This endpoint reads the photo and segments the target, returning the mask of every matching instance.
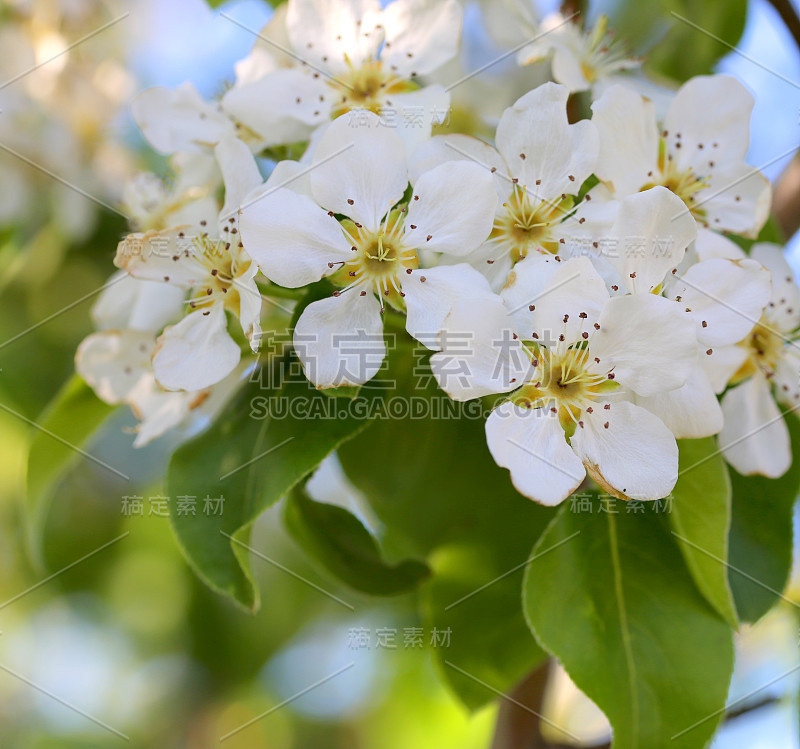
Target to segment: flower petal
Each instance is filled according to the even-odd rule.
[[[121,269],[111,277],[92,308],[91,317],[96,327],[102,330],[126,328],[157,333],[167,324],[181,317],[184,308],[185,290],[169,284],[137,280]]]
[[[439,350],[439,334],[445,319],[454,305],[461,299],[466,299],[477,305],[481,304],[485,297],[495,298],[485,277],[467,263],[413,271],[402,278],[402,290],[404,294],[407,311],[406,327],[409,333],[426,346],[435,350]]]
[[[658,417],[643,408],[632,403],[623,401],[611,404],[609,409],[597,407],[590,413],[584,411],[581,416],[584,426],[577,429],[571,440],[572,447],[583,462],[588,473],[605,489],[619,498],[650,500],[666,497],[674,487],[678,476],[678,448],[673,434]]]
[[[734,344],[742,340],[759,320],[771,294],[770,274],[759,262],[749,259],[734,261],[718,258],[712,258],[692,266],[669,287],[669,298],[680,297],[680,302],[695,321],[698,339],[703,344],[709,346]]]
[[[285,287],[296,288],[316,281],[338,269],[338,264],[331,268],[330,264],[349,259],[351,251],[338,221],[307,197],[285,188],[279,188],[247,203],[240,213],[239,228],[245,250],[270,280]]]
[[[682,85],[671,102],[663,123],[669,142],[680,135],[681,148],[672,152],[679,168],[694,167],[705,167],[710,156],[719,164],[743,162],[749,146],[750,138],[750,119],[754,103],[753,97],[736,78],[726,75],[695,76]]]
[[[118,244],[114,264],[138,280],[164,282],[184,288],[190,288],[204,280],[208,272],[197,260],[197,251],[194,245],[191,227],[176,227],[161,231],[152,231],[130,234]]]
[[[162,87],[149,88],[140,93],[131,103],[131,111],[134,119],[149,143],[161,153],[170,154],[180,151],[189,151],[212,147],[224,137],[235,134],[233,122],[214,105],[204,100],[192,83],[187,82],[173,90]]]
[[[347,216],[371,230],[376,231],[383,216],[402,198],[408,183],[405,149],[402,139],[393,130],[382,125],[378,116],[370,112],[361,112],[359,118],[341,117],[331,123],[316,148],[313,170],[310,174],[312,191],[318,203],[326,209]]]
[[[440,338],[441,352],[433,355],[430,360],[431,370],[440,387],[453,398],[460,401],[509,391],[521,386],[531,368],[531,362],[515,332],[515,324],[498,297],[486,297],[476,303],[471,300],[463,300],[455,304],[443,323]]]
[[[414,185],[414,196],[409,205],[405,223],[406,231],[404,241],[409,246],[461,257],[478,248],[488,237],[493,227],[497,198],[491,173],[480,165],[462,161],[450,161],[423,173]]]
[[[690,243],[695,239],[697,232],[696,222],[685,208],[684,202],[668,189],[658,186],[626,197],[621,202],[611,233],[615,245],[613,253],[607,255],[610,262],[616,267],[627,287],[633,292],[649,292],[660,286],[671,271],[678,267]]]
[[[772,280],[772,293],[766,312],[769,319],[777,329],[784,333],[794,330],[800,323],[800,291],[795,280],[794,273],[786,260],[783,250],[779,245],[768,243],[756,243],[751,250],[751,257],[764,266],[770,271]]]
[[[580,340],[582,332],[591,331],[609,297],[605,284],[588,257],[576,257],[559,263],[556,258],[535,254],[516,264],[501,295],[517,324],[519,333],[525,341],[535,338],[544,343],[556,341],[562,333],[568,343]]]
[[[416,90],[395,94],[385,100],[386,105],[381,112],[381,118],[384,127],[395,131],[404,142],[407,156],[413,154],[415,150],[431,136],[432,127],[446,122],[450,109],[451,95],[441,84],[432,84]]]
[[[563,193],[576,194],[584,180],[594,171],[598,155],[599,141],[597,129],[591,121],[585,120],[569,125],[566,109],[570,89],[554,83],[546,83],[523,96],[503,114],[497,128],[496,139],[498,149],[508,165],[511,173],[534,195],[545,200],[552,199]]]
[[[150,357],[155,340],[152,333],[145,331],[124,330],[116,331],[110,330],[91,334],[80,343],[75,358],[76,371],[95,392],[99,398],[109,404],[114,405],[124,402],[142,379],[151,377]]]
[[[715,393],[703,368],[697,364],[692,370],[685,384],[680,388],[648,397],[635,396],[635,402],[660,418],[663,423],[669,428],[677,439],[702,438],[718,433],[723,425],[723,415]]]
[[[207,310],[199,309],[189,314],[177,324],[167,328],[157,341],[152,360],[154,373],[160,385],[168,390],[200,390],[220,381],[232,371],[239,362],[241,354],[239,347],[230,336],[227,330],[227,320],[223,303],[214,303]]]
[[[792,457],[788,428],[773,398],[769,384],[765,377],[759,372],[748,380],[726,392],[721,403],[724,416],[724,425],[719,437],[719,444],[727,461],[742,475],[760,474],[770,478],[779,478],[790,468]]]
[[[543,505],[554,506],[566,499],[581,483],[585,477],[585,471],[581,461],[567,442],[557,416],[546,409],[523,409],[507,401],[492,412],[486,423],[486,433],[489,449],[496,463],[510,471],[512,482],[520,493]]]
[[[392,0],[383,13],[383,22],[386,30],[385,43],[380,58],[397,75],[410,78],[430,73],[455,56],[458,50],[462,19],[461,6],[457,0],[441,0],[435,3],[428,0]]]
[[[360,287],[354,287],[339,295],[314,302],[303,311],[296,325],[294,333],[294,346],[307,377],[316,387],[322,389],[363,384],[373,377],[379,370],[385,356],[385,348],[380,302],[369,290],[362,297]]]
[[[611,184],[614,194],[621,196],[633,194],[650,181],[650,176],[658,161],[658,130],[653,103],[641,96],[638,92],[620,85],[611,86],[592,106],[593,120],[599,133],[600,151],[595,173],[603,181]]]
[[[221,104],[225,111],[259,136],[264,146],[296,142],[307,139],[312,129],[329,118],[331,105],[328,99],[331,90],[324,80],[300,69],[292,68],[273,71],[257,81],[229,89],[222,98]]]
[[[236,215],[246,196],[263,182],[262,177],[255,160],[249,148],[240,140],[234,137],[226,137],[218,143],[213,152],[218,162],[222,173],[225,190],[225,202],[220,214],[220,221],[225,222]]]
[[[768,219],[772,198],[772,190],[769,182],[760,171],[742,163],[731,167],[717,169],[708,175],[708,187],[697,194],[698,201],[695,205],[704,212],[703,219],[711,229],[726,231],[752,238],[756,237]]]
[[[710,355],[702,355],[699,360],[711,386],[715,393],[719,394],[723,392],[731,379],[748,358],[748,351],[744,347],[736,345],[715,346]]]
[[[294,0],[288,4],[286,22],[288,35],[296,52],[318,67],[335,72],[346,72],[349,64],[357,68],[368,59],[374,59],[384,36],[376,27],[382,20],[381,6],[377,0]]]
[[[600,328],[589,341],[592,356],[600,358],[603,370],[613,370],[617,381],[642,396],[649,396],[681,387],[685,383],[696,360],[697,348],[694,323],[682,310],[681,305],[662,297],[646,293],[611,298],[602,311],[599,321]]]

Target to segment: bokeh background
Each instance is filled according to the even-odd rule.
[[[113,252],[127,224],[117,210],[126,179],[140,169],[164,171],[164,159],[149,151],[129,115],[129,101],[143,87],[193,81],[204,95],[220,94],[254,37],[198,0],[0,0],[0,356],[0,747],[11,749],[115,747],[289,749],[296,747],[394,749],[466,749],[489,746],[497,706],[469,715],[444,688],[431,661],[431,632],[423,632],[423,647],[406,647],[406,633],[420,627],[412,595],[382,602],[354,595],[311,564],[282,529],[279,507],[268,511],[256,524],[252,544],[280,564],[254,560],[264,605],[251,617],[209,592],[186,565],[157,502],[164,489],[158,483],[173,444],[168,436],[139,451],[132,450],[126,414],[115,415],[90,449],[111,465],[124,465],[132,480],[124,481],[89,461],[80,461],[58,488],[40,559],[31,555],[25,513],[25,464],[36,421],[72,371],[74,349],[91,328],[89,308],[112,269]],[[800,657],[800,569],[796,571],[785,602],[758,624],[741,631],[731,700],[772,682],[759,696],[775,696],[778,701],[731,721],[715,740],[714,749],[798,748],[798,672],[784,675]],[[723,55],[716,69],[738,76],[756,96],[749,161],[775,179],[800,143],[800,53],[767,0],[750,0],[746,30],[737,51]],[[556,672],[546,710],[550,716],[590,742],[608,740],[603,717]],[[347,486],[333,461],[314,480],[318,498],[345,504],[370,524],[359,497]],[[498,53],[481,33],[478,7],[468,6],[464,65],[470,70]],[[272,13],[266,1],[226,2],[221,9],[248,27],[259,29]],[[395,648],[376,647],[378,629],[395,631]],[[514,66],[511,61],[490,70],[499,86]],[[789,259],[800,272],[800,241],[791,242]],[[592,3],[592,13],[615,12],[615,1]],[[352,606],[352,611],[297,577],[317,584]],[[128,514],[139,497],[144,514]],[[329,683],[316,683],[341,669],[347,669]],[[542,12],[556,4],[539,2]]]

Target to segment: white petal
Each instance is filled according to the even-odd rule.
[[[247,196],[245,204],[255,201],[267,191],[274,191],[284,187],[314,200],[311,191],[309,166],[293,160],[282,160],[276,164],[265,183]]]
[[[510,177],[506,174],[507,168],[502,158],[496,149],[476,137],[462,134],[449,134],[445,135],[437,135],[422,142],[413,153],[409,165],[409,172],[412,184],[416,184],[421,174],[446,162],[463,160],[476,163],[493,172],[505,175],[506,179],[502,184],[502,190],[498,191],[498,197],[506,198],[511,188]]]
[[[510,108],[505,111],[497,128],[496,140],[498,149],[503,156],[512,174],[533,194],[544,199],[552,199],[563,193],[576,194],[582,183],[595,169],[599,145],[598,133],[593,123],[586,120],[573,124],[568,123],[566,108],[569,91],[566,87],[551,83],[546,83],[523,96]]]
[[[433,252],[442,252],[461,257],[478,248],[488,237],[493,227],[497,198],[491,173],[483,167],[473,163],[452,160],[422,174],[414,186],[414,198],[410,201],[405,222],[406,232],[404,240],[409,247],[422,247]]]
[[[776,397],[779,402],[792,406],[800,405],[800,344],[793,342],[784,347],[781,355],[776,365],[772,381],[774,385]]]
[[[238,317],[243,331],[250,344],[252,350],[257,351],[259,347],[261,330],[260,323],[262,304],[262,296],[254,279],[258,272],[258,266],[251,262],[245,273],[235,279],[235,289],[239,294],[240,300]]]
[[[247,146],[240,139],[233,137],[227,137],[219,142],[214,150],[215,156],[222,172],[225,190],[225,202],[220,214],[220,220],[224,223],[231,217],[235,216],[247,195],[263,182],[262,178],[254,157]]]
[[[314,168],[310,175],[312,191],[318,203],[326,209],[345,215],[371,230],[377,230],[380,220],[402,197],[408,183],[405,149],[402,139],[390,128],[382,126],[378,117],[370,112],[362,112],[358,119],[345,115],[332,122],[318,144],[314,159]]]
[[[551,67],[554,80],[568,87],[571,92],[577,92],[589,90],[591,85],[584,74],[581,61],[572,49],[565,44],[554,44]]]
[[[404,142],[407,156],[413,154],[418,147],[430,137],[433,125],[445,123],[449,115],[451,98],[450,93],[440,84],[431,84],[417,90],[392,95],[391,99],[386,99],[381,114],[381,120],[386,127],[395,131]]]
[[[719,437],[719,444],[726,459],[740,474],[748,475],[758,474],[777,479],[786,472],[791,464],[792,458],[788,428],[774,400],[767,379],[759,372],[748,380],[726,392],[722,399],[722,408],[724,416],[724,425]]]
[[[209,309],[198,309],[188,315],[179,323],[166,329],[159,338],[152,359],[155,376],[161,386],[169,390],[200,390],[220,381],[232,371],[239,362],[241,356],[239,347],[227,332],[227,322],[224,306],[220,303],[213,303]]]
[[[151,145],[160,152],[170,154],[179,151],[186,151],[212,147],[223,138],[234,133],[233,122],[214,105],[204,100],[191,83],[187,82],[173,90],[161,87],[146,89],[131,102],[131,111],[136,122]]]
[[[513,390],[522,384],[531,368],[530,359],[516,335],[514,322],[498,298],[484,297],[476,303],[470,300],[463,300],[455,304],[442,325],[441,338],[441,352],[433,355],[430,360],[431,370],[440,387],[453,398],[460,401]]]
[[[92,320],[97,328],[102,330],[127,328],[157,333],[167,324],[179,318],[183,313],[185,294],[183,289],[169,284],[137,280],[121,269],[112,276],[91,311]]]
[[[308,379],[318,388],[322,389],[364,384],[379,371],[385,355],[385,347],[383,335],[383,321],[380,313],[381,305],[372,292],[368,290],[362,297],[360,287],[354,287],[340,295],[314,302],[305,309],[297,322],[294,333],[294,346]]]
[[[375,27],[382,21],[380,3],[376,0],[294,0],[288,4],[286,21],[288,35],[296,52],[311,63],[324,69],[342,73],[348,69],[347,60],[357,69],[365,60],[375,57],[384,35]]]
[[[414,271],[401,279],[407,311],[406,327],[409,333],[429,348],[439,349],[439,334],[445,319],[455,303],[460,299],[469,299],[478,306],[485,297],[495,297],[485,277],[469,265],[464,263]]]
[[[685,210],[683,201],[666,188],[659,186],[623,198],[610,235],[616,240],[615,252],[606,256],[617,268],[628,288],[634,292],[649,292],[660,286],[673,269],[677,268],[689,244],[695,239],[697,231],[695,219]]]
[[[634,90],[617,85],[611,87],[592,105],[593,115],[592,119],[598,130],[600,138],[599,158],[595,172],[600,179],[611,184],[614,193],[621,196],[632,194],[651,181],[648,173],[655,169],[658,155],[658,131],[653,104]]]
[[[751,250],[751,257],[763,265],[770,271],[772,280],[772,293],[766,312],[769,319],[777,329],[783,332],[793,331],[800,323],[800,293],[792,270],[785,258],[783,250],[779,245],[767,243],[756,243]]]
[[[277,70],[254,82],[229,89],[223,97],[221,103],[226,112],[262,138],[265,146],[302,141],[307,139],[312,129],[329,118],[331,106],[329,99],[331,89],[321,77],[316,78],[306,71],[293,68]]]
[[[660,418],[663,423],[669,428],[677,439],[702,438],[718,433],[723,425],[723,415],[717,398],[702,367],[698,364],[692,370],[685,384],[677,389],[645,398],[639,396],[635,397],[635,402]]]
[[[428,0],[395,0],[386,7],[383,21],[386,31],[385,42],[380,59],[402,78],[428,74],[455,56],[458,50],[462,17],[461,7],[457,0],[441,0],[435,3]]]
[[[720,258],[713,258],[693,265],[670,287],[670,299],[680,295],[682,306],[691,310],[689,314],[696,323],[698,340],[710,347],[737,343],[745,337],[759,320],[771,294],[770,274],[760,263],[751,259],[733,261]]]
[[[641,407],[625,401],[610,404],[610,409],[595,407],[592,413],[584,411],[581,416],[585,427],[576,429],[571,441],[573,449],[583,461],[588,473],[606,489],[629,499],[650,500],[666,497],[674,487],[678,476],[678,448],[673,434],[658,417]]]
[[[698,227],[698,234],[694,246],[698,260],[702,261],[716,257],[720,257],[735,260],[743,259],[747,256],[742,249],[734,242],[723,235],[703,227]]]
[[[351,251],[338,221],[305,196],[282,187],[251,202],[240,212],[239,227],[245,250],[270,280],[286,287],[295,288],[314,282],[338,269],[338,264],[332,268],[328,265],[349,259]]]
[[[76,371],[104,402],[115,405],[125,401],[140,381],[151,376],[150,357],[155,342],[153,334],[145,331],[121,330],[123,331],[105,331],[92,334],[83,340],[77,350],[75,358]]]
[[[697,193],[698,200],[696,204],[705,214],[704,219],[710,228],[717,230],[723,230],[753,238],[756,237],[768,218],[772,199],[772,190],[769,182],[760,171],[743,163],[725,168],[718,168],[708,175],[708,187]]]
[[[705,372],[711,386],[715,393],[719,394],[723,392],[731,379],[748,358],[748,352],[744,347],[736,345],[714,346],[710,355],[705,354],[700,356],[700,364]]]
[[[589,341],[591,356],[600,358],[602,369],[613,370],[616,380],[642,396],[649,396],[681,387],[685,383],[696,360],[697,347],[694,324],[678,304],[663,297],[647,294],[638,294],[612,298],[603,309],[599,320],[600,328]]]
[[[507,307],[517,323],[520,335],[527,341],[535,337],[542,342],[555,342],[563,333],[568,343],[579,340],[583,331],[591,331],[609,297],[605,284],[587,257],[577,257],[559,263],[556,258],[535,254],[516,264],[501,295]],[[580,317],[585,312],[586,318]]]
[[[564,433],[556,415],[545,409],[523,409],[507,401],[492,412],[486,423],[487,444],[496,463],[510,471],[512,482],[520,493],[543,505],[554,506],[566,499],[583,481],[585,472],[580,460],[566,441]]]
[[[709,75],[692,78],[681,87],[672,101],[663,123],[664,130],[668,133],[667,138],[670,142],[680,133],[681,148],[672,152],[680,167],[703,165],[710,157],[719,163],[734,163],[743,161],[750,142],[749,125],[754,102],[753,97],[736,78],[726,75]]]
[[[193,244],[193,237],[190,227],[177,227],[161,231],[152,231],[130,234],[118,244],[114,264],[138,280],[164,282],[184,288],[189,288],[205,279],[208,272],[197,260],[197,251]]]

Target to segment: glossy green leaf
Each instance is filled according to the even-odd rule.
[[[731,514],[731,488],[727,468],[714,439],[710,437],[705,439],[679,440],[680,456],[678,482],[673,492],[673,500],[670,504],[668,516],[673,533],[677,538],[679,547],[699,589],[710,603],[733,628],[738,628],[738,620],[729,584],[726,564],[728,556],[728,538]]]
[[[29,525],[29,538],[32,556],[41,563],[41,534],[55,490],[59,482],[76,462],[88,459],[81,451],[114,409],[99,399],[80,377],[74,375],[60,390],[37,422],[40,428],[36,431],[29,450],[27,469],[27,494]],[[107,468],[118,474],[112,466]]]
[[[642,513],[632,513],[616,502],[617,514],[599,513],[600,502],[593,502],[593,512],[574,512],[567,504],[536,545],[524,582],[524,608],[531,627],[544,648],[559,658],[574,681],[607,715],[614,730],[614,747],[621,749],[702,749],[709,740],[723,712],[733,665],[732,631],[699,592],[663,516],[651,506]]]
[[[699,2],[695,0],[623,0],[607,7],[612,26],[634,51],[645,56],[645,69],[656,76],[667,76],[680,83],[696,75],[711,73],[718,60],[731,51],[729,45],[736,45],[743,34],[747,12],[747,0],[729,0],[725,2]]]
[[[338,454],[348,476],[365,495],[386,529],[384,546],[396,556],[428,557],[435,573],[425,588],[424,616],[427,629],[451,630],[451,646],[433,650],[442,674],[461,700],[472,709],[497,698],[492,689],[508,690],[540,662],[543,655],[525,625],[519,595],[523,568],[531,547],[555,512],[537,505],[514,491],[506,471],[496,466],[487,449],[484,428],[487,407],[480,401],[457,405],[435,387],[419,348],[409,348],[405,357],[397,357],[391,375],[398,384],[392,402],[401,397],[409,409],[403,417],[376,421],[370,429],[341,447]]]
[[[431,573],[424,563],[414,560],[404,560],[395,565],[384,561],[377,541],[359,520],[345,508],[311,500],[299,486],[286,501],[284,516],[287,526],[294,537],[306,551],[341,581],[358,591],[373,595],[394,595],[414,589]]]
[[[198,507],[195,515],[172,512],[171,522],[179,542],[190,564],[209,586],[250,610],[258,608],[259,599],[250,574],[246,541],[251,523],[266,509],[283,497],[344,441],[352,437],[369,423],[369,411],[364,407],[371,396],[366,394],[355,401],[326,397],[315,390],[304,378],[294,357],[289,356],[276,363],[277,369],[261,370],[226,408],[222,416],[209,430],[176,451],[171,460],[167,478],[169,496],[196,496]],[[203,511],[205,497],[224,498],[222,514]]]
[[[730,468],[733,494],[729,560],[729,578],[739,616],[742,621],[753,622],[765,614],[778,600],[788,581],[792,560],[793,526],[793,508],[800,489],[800,419],[787,413],[786,420],[791,435],[793,460],[789,471],[780,479],[769,479],[759,476],[742,476]]]

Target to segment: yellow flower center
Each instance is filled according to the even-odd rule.
[[[763,316],[759,322],[754,327],[749,336],[738,344],[748,350],[748,358],[732,378],[732,383],[741,382],[760,370],[768,377],[772,376],[785,344],[785,340],[776,330],[767,317]]]
[[[212,239],[205,235],[197,237],[192,242],[196,260],[206,271],[206,275],[195,287],[189,299],[189,306],[194,309],[220,301],[224,303],[226,310],[238,315],[240,307],[240,292],[242,287],[236,281],[249,270],[251,261],[244,253],[235,228],[225,228],[234,234],[224,239]]]
[[[400,306],[400,299],[404,296],[401,290],[401,273],[418,268],[418,257],[415,249],[404,244],[403,210],[395,210],[390,213],[377,231],[371,231],[348,219],[342,221],[342,228],[347,239],[351,243],[352,259],[342,263],[340,268],[331,276],[331,280],[339,286],[350,287],[358,285],[362,288],[362,293],[366,293],[366,287],[372,287],[375,293],[388,299],[393,305]]]
[[[558,250],[558,239],[554,234],[554,227],[558,225],[572,206],[572,199],[568,197],[549,201],[538,199],[525,188],[516,184],[507,201],[503,203],[502,210],[495,220],[490,240],[502,246],[511,253],[512,261],[516,263],[524,258],[531,252],[538,251],[556,254]]]
[[[641,188],[640,192],[656,186],[666,187],[680,198],[695,218],[705,224],[706,211],[696,204],[696,194],[708,187],[708,177],[695,174],[691,168],[679,170],[671,154],[668,154],[665,140],[661,139],[659,144],[658,173],[649,172],[651,180]],[[680,147],[679,139],[676,143],[676,147]]]
[[[328,81],[340,98],[334,105],[331,115],[333,119],[354,109],[365,109],[378,114],[391,105],[391,95],[412,91],[417,88],[415,84],[398,76],[386,69],[380,60],[366,62],[356,68],[348,62],[348,72],[337,78]]]

